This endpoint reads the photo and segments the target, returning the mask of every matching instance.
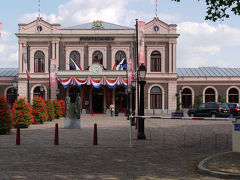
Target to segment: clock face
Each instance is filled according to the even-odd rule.
[[[99,67],[94,67],[93,69],[93,73],[98,74],[99,72]]]
[[[158,25],[154,26],[154,31],[157,32],[159,31],[159,27],[157,26]]]

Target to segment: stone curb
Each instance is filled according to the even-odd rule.
[[[220,178],[233,179],[233,178],[236,179],[240,179],[240,175],[238,174],[226,173],[217,171],[213,171],[205,167],[204,166],[205,163],[209,160],[218,156],[231,153],[233,152],[231,151],[227,152],[221,153],[214,155],[210,156],[202,160],[197,166],[198,172],[204,174]]]

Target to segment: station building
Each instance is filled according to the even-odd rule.
[[[101,21],[95,21],[80,25],[64,28],[59,24],[50,24],[42,19],[38,19],[28,24],[19,24],[19,32],[15,35],[18,37],[19,51],[19,64],[18,68],[8,68],[0,69],[0,93],[5,94],[11,102],[14,100],[12,93],[12,80],[17,77],[18,83],[18,93],[20,97],[28,97],[28,88],[31,101],[34,96],[42,95],[44,98],[57,99],[64,99],[68,93],[73,104],[78,93],[82,98],[82,113],[89,113],[93,112],[100,113],[105,113],[109,110],[109,106],[113,103],[120,112],[125,112],[127,103],[126,88],[127,82],[126,69],[123,65],[131,58],[135,63],[136,51],[136,29]],[[176,110],[177,96],[179,96],[182,108],[188,108],[192,107],[197,98],[201,96],[203,102],[217,101],[221,98],[226,100],[226,102],[239,102],[240,84],[240,68],[227,68],[211,67],[189,68],[176,68],[177,54],[176,49],[178,36],[176,24],[167,24],[159,19],[155,18],[146,24],[144,33],[145,45],[145,63],[147,71],[146,75],[145,96],[145,112],[150,113],[154,110],[157,113],[169,113]],[[57,86],[50,86],[50,59],[56,59],[56,76]],[[30,74],[29,87],[22,54],[22,47],[27,46],[27,58],[28,70]]]

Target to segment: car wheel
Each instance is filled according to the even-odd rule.
[[[216,118],[216,114],[214,113],[212,113],[211,116],[212,118]]]
[[[192,113],[191,112],[190,117],[194,117],[194,114]]]
[[[231,118],[233,118],[233,114],[231,112],[230,117]]]

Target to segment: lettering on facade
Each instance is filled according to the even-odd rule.
[[[80,37],[80,41],[112,41],[116,38],[113,37]]]

